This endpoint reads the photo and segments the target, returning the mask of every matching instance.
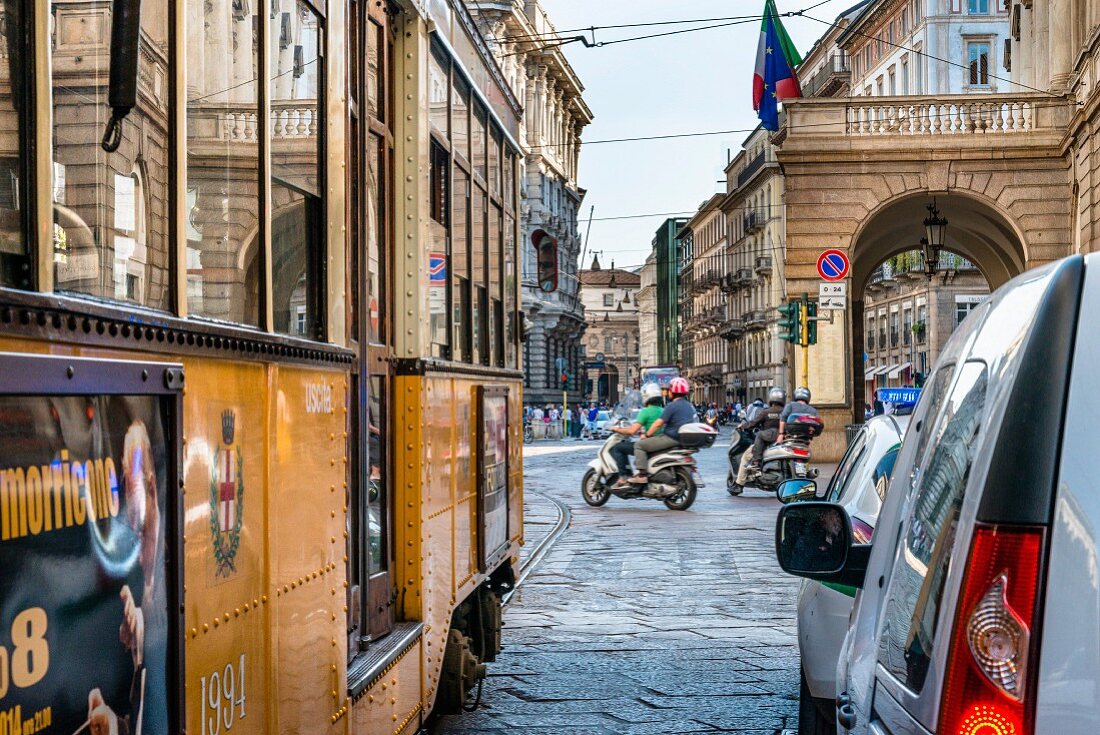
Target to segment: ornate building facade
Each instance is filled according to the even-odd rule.
[[[591,269],[580,271],[581,295],[588,323],[585,340],[589,365],[585,389],[585,398],[615,405],[625,390],[638,387],[640,350],[638,291],[642,281],[638,273],[615,268],[613,261],[608,269],[603,268],[595,257]]]
[[[639,353],[639,361],[641,366],[655,365],[658,361],[657,344],[657,312],[656,289],[657,275],[656,256],[652,251],[647,258],[640,272],[640,288],[637,294],[636,300],[638,311],[640,348]]]
[[[578,186],[577,177],[581,133],[594,117],[583,99],[584,87],[554,40],[558,38],[554,26],[538,0],[492,0],[467,3],[514,93],[526,105],[518,137],[525,154],[522,177],[521,231],[523,239],[522,290],[523,310],[527,317],[525,351],[525,400],[538,403],[562,401],[559,364],[571,377],[582,374],[584,361],[582,342],[585,326],[578,274],[581,243],[577,227],[578,213],[586,192]],[[552,290],[545,290],[539,278],[535,241],[556,243],[557,282]],[[580,381],[572,381],[579,386],[570,392],[570,401],[581,399]]]
[[[681,346],[684,373],[692,385],[692,398],[697,403],[725,403],[728,398],[724,374],[727,361],[728,343],[718,334],[729,306],[720,286],[727,262],[727,218],[719,207],[724,195],[715,194],[701,206],[677,236],[681,244]]]
[[[791,351],[788,344],[780,340],[772,324],[778,315],[777,308],[785,299],[783,177],[767,133],[761,127],[749,136],[726,170],[727,192],[719,205],[727,220],[728,232],[724,273],[719,284],[726,297],[726,311],[717,331],[729,344],[723,378],[729,396],[735,400],[750,401],[765,394],[772,385],[790,387],[794,377],[788,370]]]

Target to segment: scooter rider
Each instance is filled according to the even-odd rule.
[[[635,444],[634,453],[637,473],[627,481],[633,484],[644,485],[648,483],[648,463],[649,455],[679,446],[679,434],[680,428],[695,421],[695,409],[687,398],[690,391],[690,386],[687,380],[681,377],[676,377],[670,382],[669,392],[674,398],[664,409],[659,419],[652,424],[645,434],[645,438]],[[657,431],[663,431],[659,436]]]
[[[751,468],[759,468],[766,446],[773,444],[778,438],[782,411],[786,402],[786,392],[778,387],[774,387],[769,390],[768,397],[768,405],[757,414],[752,420],[745,423],[742,427],[747,430],[758,429],[755,438],[751,454],[747,451],[742,459],[738,475],[738,484],[743,485]]]
[[[811,393],[808,387],[802,386],[796,388],[793,394],[794,400],[786,405],[781,414],[778,432],[777,441],[783,441],[785,433],[786,423],[792,416],[803,415],[811,415],[817,418],[818,414],[817,409],[810,404],[811,397]]]
[[[642,388],[644,407],[639,413],[633,424],[627,427],[613,427],[611,431],[626,436],[631,437],[648,430],[654,423],[660,419],[664,409],[664,398],[660,386],[656,383],[647,383]],[[615,459],[617,464],[619,477],[615,487],[621,489],[628,486],[627,480],[632,474],[630,463],[630,456],[634,453],[635,443],[627,438],[611,447],[610,452]]]

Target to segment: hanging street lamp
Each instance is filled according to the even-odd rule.
[[[924,270],[930,281],[935,276],[941,252],[944,247],[948,219],[941,217],[935,200],[926,206],[929,216],[924,219],[925,237],[921,238],[920,243],[924,259]]]

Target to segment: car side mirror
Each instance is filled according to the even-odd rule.
[[[790,479],[781,483],[776,490],[777,499],[784,504],[795,502],[811,501],[817,499],[817,486],[815,481],[804,479]]]
[[[862,588],[871,546],[852,543],[851,522],[843,506],[833,503],[806,501],[783,506],[778,516],[775,541],[777,559],[782,569],[789,574],[823,582],[832,582]]]

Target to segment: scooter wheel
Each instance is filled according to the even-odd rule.
[[[727,484],[727,490],[730,495],[735,497],[739,496],[743,493],[744,487],[740,485],[735,482]]]
[[[581,486],[582,496],[587,504],[593,507],[599,507],[607,503],[611,495],[610,490],[605,483],[601,482],[595,470],[589,469],[585,474],[582,480]]]

